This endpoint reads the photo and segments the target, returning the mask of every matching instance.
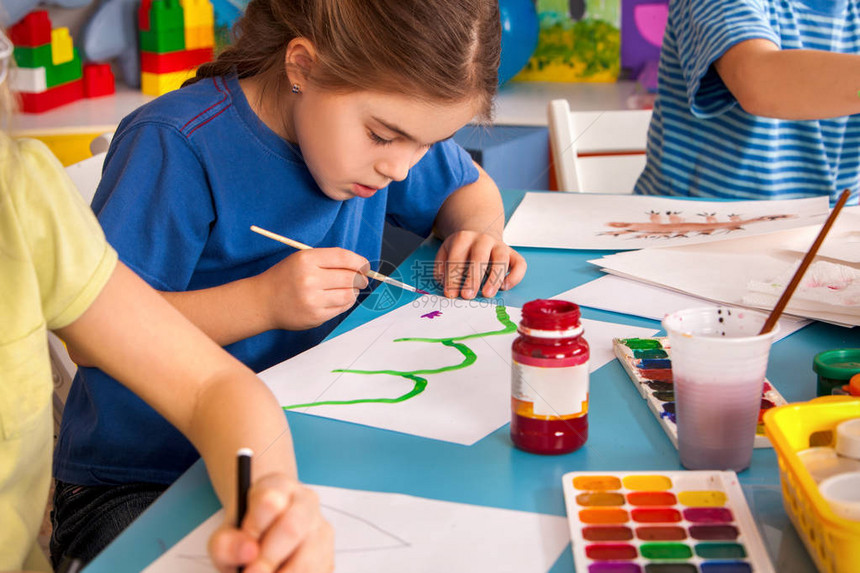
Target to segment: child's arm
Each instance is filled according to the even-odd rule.
[[[796,120],[823,119],[860,113],[860,56],[816,50],[783,50],[767,39],[753,39],[736,44],[714,63],[714,67],[729,90],[744,110],[752,115]]]
[[[502,237],[505,221],[504,208],[498,188],[486,172],[476,164],[479,174],[478,180],[457,190],[447,198],[437,215],[434,230],[444,241],[436,257],[435,278],[444,285],[445,295],[451,297],[460,296],[470,300],[478,295],[481,282],[486,277],[481,294],[486,297],[492,297],[500,290],[509,289],[519,283],[526,271],[526,262],[522,256],[503,242]]]
[[[368,285],[363,273],[369,266],[367,260],[355,253],[340,248],[323,248],[295,252],[261,274],[208,289],[183,292],[161,292],[164,297],[210,337],[222,346],[274,329],[303,330],[315,327],[348,310],[354,305],[359,291]]]
[[[331,571],[333,559],[333,537],[329,526],[323,519],[314,493],[298,483],[290,432],[281,408],[265,385],[249,370],[205,336],[122,263],[118,264],[107,284],[82,317],[57,332],[76,353],[121,381],[165,417],[193,443],[203,458],[214,486],[227,511],[227,524],[235,523],[236,453],[241,446],[255,450],[255,479],[249,499],[249,510],[241,533],[227,525],[214,535],[209,547],[218,566],[231,567],[263,556],[268,563],[279,564],[293,554],[296,563],[313,564],[312,570]]]

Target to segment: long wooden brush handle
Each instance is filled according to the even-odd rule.
[[[765,322],[759,334],[765,334],[771,331],[780,317],[801,280],[811,263],[839,213],[847,201],[851,194],[847,189],[842,192],[839,199],[824,224],[817,237],[801,262],[797,270],[789,283],[786,287],[774,308]]]
[[[314,248],[308,245],[256,226],[252,225],[250,229],[255,232],[269,238],[300,250],[306,250]],[[412,292],[417,292],[423,294],[429,294],[427,292],[402,282],[396,280],[381,273],[369,269],[364,274],[369,277],[379,281],[387,283]]]

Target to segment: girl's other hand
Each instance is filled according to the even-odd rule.
[[[234,571],[237,566],[245,566],[244,573],[268,573],[311,572],[328,573],[334,570],[334,533],[332,527],[322,518],[318,497],[315,492],[298,482],[282,474],[271,474],[256,481],[249,490],[247,512],[240,529],[235,527],[235,519],[226,522],[211,537],[209,543],[209,554],[218,570],[225,573]]]
[[[354,305],[360,290],[367,286],[368,280],[363,273],[369,268],[368,261],[362,256],[341,248],[314,248],[293,253],[260,275],[256,279],[260,285],[263,311],[268,313],[272,329],[303,330],[315,327],[348,310]]]
[[[499,290],[508,290],[520,282],[526,271],[526,261],[522,256],[493,234],[470,231],[460,231],[447,236],[437,254],[434,269],[434,276],[437,282],[442,283],[445,297],[460,296],[465,299],[472,299],[479,295],[489,298],[495,296]]]

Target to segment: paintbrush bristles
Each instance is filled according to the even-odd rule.
[[[780,317],[810,264],[817,253],[824,239],[828,233],[840,211],[847,201],[850,196],[850,191],[847,189],[842,192],[839,199],[824,224],[817,237],[801,262],[797,270],[765,322],[759,334],[765,334],[771,331]]]
[[[312,249],[313,247],[259,227],[253,224],[250,229],[254,232],[297,249],[302,250]],[[385,275],[372,270],[368,270],[364,274],[369,277],[409,291],[424,294],[430,294],[427,292],[396,280]]]

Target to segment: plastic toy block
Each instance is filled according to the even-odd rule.
[[[140,48],[141,52],[162,53],[181,51],[186,49],[185,42],[185,34],[183,28],[178,28],[165,32],[159,32],[155,30],[141,30],[140,35]]]
[[[52,64],[59,65],[71,61],[74,57],[72,40],[68,28],[64,27],[51,30],[51,42]]]
[[[202,27],[190,28],[185,28],[185,39],[186,49],[214,48],[214,26],[200,26]]]
[[[72,59],[65,63],[55,66],[51,66],[47,67],[46,71],[48,87],[50,88],[76,80],[81,79],[83,75],[81,61],[79,56],[77,50],[73,50],[73,55]]]
[[[161,74],[186,70],[194,68],[204,63],[211,61],[214,54],[212,47],[199,49],[165,53],[160,53],[141,52],[141,68],[142,72],[157,74]]]
[[[163,74],[154,74],[146,72],[142,72],[141,77],[141,90],[145,95],[159,96],[179,88],[185,80],[194,76],[196,72],[196,68]]]
[[[152,0],[149,16],[149,31],[163,32],[175,29],[182,29],[185,27],[184,18],[184,11],[182,6],[178,0]]]
[[[107,95],[115,93],[115,79],[109,63],[87,63],[83,65],[83,83],[84,97],[91,98]]]
[[[51,25],[47,10],[37,10],[29,14],[16,24],[9,29],[8,36],[13,45],[24,47],[36,47],[51,43]]]
[[[20,104],[20,110],[26,113],[41,113],[83,98],[83,80],[79,79],[74,81],[54,87],[42,92],[36,93],[19,92]]]
[[[144,31],[150,31],[150,19],[149,15],[151,8],[152,0],[142,0],[140,5],[138,9],[138,26],[139,30]]]
[[[202,46],[200,46],[199,27],[186,27],[184,30],[184,39],[186,50],[192,50],[197,49]]]
[[[10,87],[13,91],[24,92],[42,92],[48,89],[48,85],[45,66],[36,68],[16,68],[10,75]]]
[[[187,28],[192,28],[204,26],[214,27],[214,9],[210,0],[181,0],[184,12],[184,26]]]
[[[53,65],[52,54],[52,48],[51,43],[36,47],[16,46],[14,49],[14,59],[18,68],[28,68],[45,67]]]

